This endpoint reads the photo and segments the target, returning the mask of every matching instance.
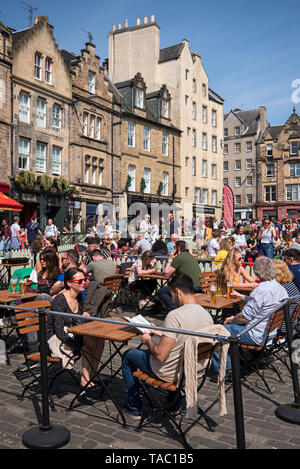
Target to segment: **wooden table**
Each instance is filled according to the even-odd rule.
[[[199,294],[194,294],[197,304],[198,304],[203,307],[209,309],[216,310],[216,314],[213,321],[217,322],[219,321],[219,317],[220,313],[223,309],[232,307],[232,306],[241,302],[242,300],[239,298],[227,298],[223,296],[216,296],[216,303],[212,303],[211,300],[211,295],[206,293],[197,293]]]
[[[98,378],[99,382],[107,392],[110,398],[114,404],[122,419],[125,427],[126,425],[126,421],[121,408],[110,392],[100,373],[110,364],[116,355],[120,355],[122,359],[121,349],[126,345],[128,341],[134,338],[140,333],[125,320],[124,321],[124,325],[97,321],[88,321],[82,324],[68,328],[68,332],[84,336],[95,337],[109,341],[114,345],[115,350],[105,362],[101,364],[98,370],[93,370],[95,375],[73,399],[68,409],[71,410],[75,402],[87,389],[91,381],[95,379],[95,376]],[[121,318],[109,318],[113,320],[123,321]],[[111,378],[112,379],[119,373],[120,368]],[[120,344],[116,346],[116,342]]]
[[[249,294],[253,292],[256,287],[251,286],[251,284],[247,283],[249,284],[246,284],[237,288],[233,288],[238,292],[247,295],[251,295]]]
[[[27,300],[36,298],[39,294],[40,293],[34,292],[30,292],[22,294],[21,292],[13,292],[9,290],[0,290],[0,304],[3,303],[9,303],[18,300]]]
[[[13,263],[9,263],[1,262],[0,267],[0,287],[1,285],[5,288],[7,288],[9,286],[11,277],[11,268],[14,267],[24,267],[28,265],[28,262],[17,263],[11,264]],[[8,280],[6,282],[5,279],[7,273]]]

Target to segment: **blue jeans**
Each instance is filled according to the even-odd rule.
[[[0,250],[3,251],[8,251],[10,249],[11,245],[11,240],[10,238],[5,246],[4,242],[5,244],[5,236],[2,236],[0,247]]]
[[[179,306],[173,303],[169,287],[168,286],[164,286],[157,291],[157,294],[162,301],[167,307],[169,311],[173,310],[177,308]],[[194,293],[199,293],[203,292],[202,288],[200,287],[195,287],[194,289]]]
[[[269,258],[273,260],[274,256],[274,250],[273,243],[261,243],[260,249],[260,253],[261,255]]]
[[[231,336],[234,336],[240,333],[246,326],[247,325],[237,324],[229,324],[224,326],[230,333]],[[217,352],[213,355],[212,360],[212,366],[215,372],[218,372],[220,367],[219,360],[219,353]],[[251,338],[248,332],[240,338],[240,343],[241,343],[249,345],[257,345]],[[226,371],[227,371],[231,370],[231,362],[230,357],[228,352],[226,364]]]
[[[153,372],[150,366],[150,356],[151,354],[149,350],[131,349],[124,354],[122,362],[122,372],[125,390],[127,393],[127,405],[130,410],[137,413],[140,413],[142,408],[142,402],[139,393],[139,379],[133,376],[133,372],[134,372],[138,369],[143,371],[157,378]]]

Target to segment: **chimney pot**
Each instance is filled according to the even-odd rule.
[[[136,25],[140,25],[140,18],[137,18],[136,21]]]
[[[155,16],[152,14],[150,18],[151,23],[152,22],[155,22]]]
[[[113,33],[116,29],[116,25],[113,25],[112,28]]]
[[[120,21],[118,24],[118,28],[119,30],[122,29],[122,25]]]
[[[146,15],[144,18],[144,24],[147,24],[148,23],[148,19]]]
[[[127,28],[128,28],[128,20],[126,19],[124,23],[124,27]]]

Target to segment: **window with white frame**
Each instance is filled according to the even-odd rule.
[[[146,126],[144,126],[143,137],[143,149],[146,151],[150,151],[151,147],[150,134],[150,128]]]
[[[189,163],[189,157],[185,157],[185,167],[188,167]]]
[[[60,147],[54,146],[52,148],[52,173],[55,175],[61,175],[61,171],[62,155],[62,150]]]
[[[296,176],[300,176],[300,163],[290,163],[289,166],[289,176],[293,177]]]
[[[101,186],[102,186],[103,182],[103,169],[104,171],[103,164],[103,160],[101,159],[99,159],[98,176],[98,185]]]
[[[290,155],[298,155],[298,142],[291,142],[290,145]]]
[[[234,128],[234,134],[235,136],[239,136],[240,134],[240,126],[238,126]]]
[[[46,171],[46,144],[41,142],[37,142],[36,147],[36,171],[45,173]]]
[[[30,98],[29,94],[21,91],[19,94],[19,120],[22,122],[30,123]]]
[[[228,128],[224,128],[224,137],[227,137],[228,135]]]
[[[192,159],[192,176],[196,176],[196,157],[193,156]]]
[[[96,183],[96,178],[98,167],[98,162],[96,157],[93,157],[92,160],[92,175],[91,182],[94,186]]]
[[[192,129],[192,146],[195,147],[196,147],[196,129]]]
[[[252,168],[252,159],[246,159],[246,168],[247,170],[251,170]]]
[[[273,147],[272,143],[268,143],[267,145],[266,143],[266,156],[269,157],[273,156]]]
[[[46,126],[46,102],[44,99],[40,98],[37,99],[36,112],[36,124],[37,126],[45,128]]]
[[[95,92],[95,73],[94,73],[90,71],[88,73],[88,91],[92,94],[96,93]]]
[[[206,97],[206,86],[203,82],[202,87],[202,96],[205,97]]]
[[[248,141],[247,143],[246,141],[246,152],[251,152],[252,150],[252,141]]]
[[[200,200],[201,194],[200,189],[199,187],[195,187],[194,190],[194,203],[199,204],[200,204]]]
[[[128,121],[128,146],[135,147],[135,123],[131,121]]]
[[[286,200],[291,201],[296,201],[300,200],[300,188],[299,184],[290,184],[286,185]]]
[[[228,144],[224,144],[223,149],[223,154],[226,155],[228,154]]]
[[[130,178],[130,183],[128,187],[128,190],[131,191],[135,191],[136,189],[136,167],[133,165],[129,165],[128,168],[128,175]]]
[[[205,206],[208,202],[208,189],[202,189],[202,202]]]
[[[217,152],[217,140],[216,136],[212,136],[212,152]]]
[[[84,173],[84,180],[86,184],[89,184],[89,180],[90,168],[90,156],[85,156],[85,160]]]
[[[94,138],[95,136],[95,116],[91,115],[90,117],[90,121],[89,136],[90,138]]]
[[[214,110],[212,110],[211,119],[211,123],[213,127],[216,127],[217,125],[217,112]]]
[[[169,118],[169,101],[165,99],[162,99],[162,117],[167,118]]]
[[[85,112],[83,112],[83,135],[86,136],[87,136],[88,130],[88,114]]]
[[[267,164],[266,167],[266,176],[269,177],[274,177],[275,175],[275,169],[274,164]]]
[[[49,84],[52,84],[52,63],[53,63],[51,58],[47,57],[46,56],[45,65],[45,82]]]
[[[185,196],[186,198],[189,197],[189,188],[187,187],[185,187]]]
[[[235,195],[235,203],[236,205],[240,205],[241,203],[241,195]]]
[[[228,161],[224,161],[223,164],[223,171],[228,171]]]
[[[264,187],[264,191],[265,201],[268,202],[275,202],[276,200],[276,186],[266,186]]]
[[[29,168],[29,164],[30,144],[30,140],[26,138],[20,137],[19,136],[18,147],[18,168],[24,170],[28,170]]]
[[[41,80],[42,78],[42,56],[40,53],[36,52],[35,55],[35,63],[34,72],[35,78]]]
[[[162,154],[166,156],[168,155],[168,136],[167,132],[163,132],[162,135]]]
[[[151,169],[149,168],[144,168],[144,176],[145,186],[144,193],[145,193],[149,194],[151,191]]]
[[[101,139],[101,118],[97,117],[96,124],[96,139],[99,140]]]
[[[228,178],[223,178],[223,183],[224,185],[228,185]]]
[[[252,176],[247,176],[246,181],[246,186],[252,186],[253,181]]]
[[[212,190],[211,195],[211,205],[216,206],[217,202],[217,192],[216,190]]]
[[[194,101],[192,104],[192,117],[195,121],[196,117],[196,104]]]
[[[206,106],[202,106],[202,123],[207,123],[207,108]]]
[[[136,88],[135,99],[135,103],[136,107],[141,108],[143,108],[143,97],[144,91],[140,88]]]
[[[252,204],[253,198],[252,199],[252,194],[247,194],[246,199],[247,197],[247,204]]]
[[[52,110],[52,129],[57,132],[59,132],[61,131],[62,123],[62,110],[60,106],[56,104],[54,104]]]
[[[241,177],[236,177],[235,180],[235,187],[241,187]]]
[[[217,175],[217,168],[216,164],[212,164],[211,167],[211,177],[212,179],[216,179]]]
[[[241,160],[235,160],[235,170],[241,170],[242,166],[241,164]]]
[[[169,174],[167,172],[163,172],[162,175],[162,182],[163,186],[162,193],[163,195],[167,196],[169,192]]]
[[[207,134],[203,132],[202,135],[202,148],[203,150],[207,150]]]
[[[241,144],[239,143],[235,143],[234,150],[235,148],[235,153],[240,153],[241,149]]]
[[[203,158],[202,163],[202,177],[207,177],[207,160],[204,160]]]

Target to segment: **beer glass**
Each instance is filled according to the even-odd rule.
[[[233,286],[231,282],[227,282],[227,295],[226,295],[229,300],[231,298],[231,294],[233,291]]]
[[[27,284],[27,280],[25,279],[21,279],[19,283],[21,292],[23,295],[25,292],[25,291]]]
[[[18,282],[17,278],[11,278],[10,283],[11,288],[14,293],[15,290]]]
[[[214,284],[210,286],[211,302],[213,304],[217,303],[216,302],[217,288],[218,287]]]

